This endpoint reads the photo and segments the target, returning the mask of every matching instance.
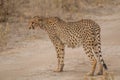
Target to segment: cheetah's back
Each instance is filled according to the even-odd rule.
[[[85,19],[75,22],[70,22],[66,23],[62,22],[62,23],[63,24],[59,23],[60,24],[56,29],[57,36],[58,36],[61,41],[69,47],[73,47],[72,48],[78,47],[86,41],[88,40],[92,42],[93,42],[93,41],[95,37],[95,33],[94,35],[95,31],[95,28],[99,28],[99,26],[93,21],[89,19]]]

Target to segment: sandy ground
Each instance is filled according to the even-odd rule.
[[[56,67],[57,66],[56,53],[52,44],[48,38],[42,38],[44,39],[39,39],[29,40],[27,39],[19,43],[22,45],[13,49],[7,50],[0,53],[0,80],[83,80],[83,76],[89,71],[90,67],[90,65],[87,56],[85,55],[83,50],[82,47],[74,49],[68,48],[66,48],[65,63],[64,72],[58,73],[53,72],[53,71]],[[120,36],[119,38],[120,32],[120,21],[119,16],[108,16],[99,18],[96,20],[100,25],[102,29],[102,48],[103,56],[108,66],[109,72],[111,72],[114,74],[115,78],[115,80],[120,80],[120,41]],[[41,31],[41,33],[46,33],[42,31]]]

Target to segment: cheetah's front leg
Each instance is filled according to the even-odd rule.
[[[62,44],[58,44],[57,46],[56,44],[56,48],[55,46],[57,54],[58,64],[57,69],[55,69],[55,72],[62,72],[63,71],[64,63],[64,52],[65,54],[64,49],[64,45]]]

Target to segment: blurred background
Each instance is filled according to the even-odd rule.
[[[38,29],[39,30],[29,30],[28,27],[28,23],[30,19],[34,16],[42,16],[47,17],[51,16],[56,16],[62,19],[67,22],[72,22],[77,21],[83,19],[91,19],[98,23],[99,24],[101,28],[102,46],[102,50],[103,56],[105,61],[108,66],[109,72],[113,73],[115,77],[115,80],[120,80],[120,36],[120,0],[0,0],[0,80],[83,80],[83,77],[90,69],[89,61],[86,55],[85,55],[82,47],[74,49],[68,48],[66,48],[65,66],[64,70],[66,70],[62,73],[54,73],[53,71],[56,65],[57,65],[56,54],[54,47],[48,37],[46,32],[42,30]],[[112,80],[114,79],[109,79]]]
[[[114,22],[114,20],[118,19],[120,15],[120,0],[0,0],[0,50],[1,50],[7,47],[8,48],[10,48],[15,47],[16,43],[18,46],[19,41],[23,41],[25,39],[30,37],[30,38],[34,36],[34,38],[40,38],[43,36],[37,35],[42,33],[39,31],[31,31],[31,32],[27,30],[28,22],[31,17],[36,16],[46,16],[44,17],[52,16],[56,16],[66,21],[75,21],[79,20],[83,18],[89,18],[94,20],[100,24],[102,28],[102,24],[103,26],[104,24],[104,28],[108,28],[105,26],[106,24],[108,25],[109,23],[102,23],[106,20],[110,22],[111,24],[111,20],[113,20],[112,25],[117,24],[117,22]],[[104,40],[106,40],[110,41],[110,39],[108,38],[104,38]],[[115,29],[120,30],[119,26]],[[110,32],[108,31],[109,32],[103,35],[103,36],[108,34]],[[116,39],[117,42],[120,39]],[[111,26],[114,28],[116,26]],[[110,30],[110,26],[108,27]],[[117,32],[116,34],[118,34]],[[119,24],[119,21],[118,22]],[[113,30],[114,32],[114,29]],[[115,41],[114,42],[115,44]]]

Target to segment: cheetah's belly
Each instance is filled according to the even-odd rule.
[[[77,36],[73,35],[75,36],[69,35],[65,36],[67,35],[62,35],[60,38],[63,43],[69,47],[74,48],[79,47],[82,43],[82,42],[79,36]]]

